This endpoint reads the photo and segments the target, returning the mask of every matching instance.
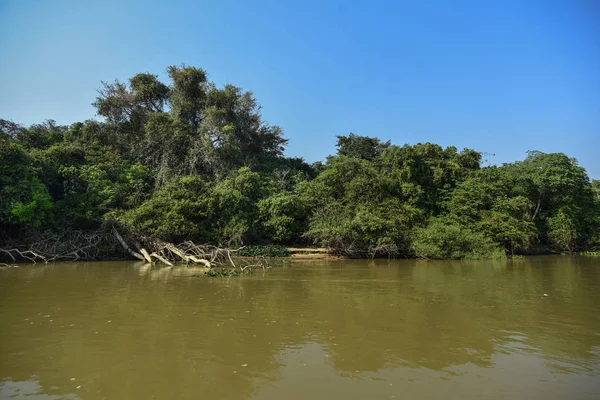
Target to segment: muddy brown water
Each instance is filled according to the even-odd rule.
[[[0,269],[0,399],[461,399],[600,399],[600,258],[553,256],[509,262],[363,261],[326,261],[298,263],[249,276],[223,279],[197,276],[195,269],[148,267],[130,262],[63,263]]]

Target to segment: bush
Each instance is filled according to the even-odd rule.
[[[433,219],[426,228],[417,229],[415,239],[413,243],[413,250],[415,255],[422,258],[443,259],[498,259],[506,257],[504,251],[489,238],[478,232],[473,232],[468,228],[455,223],[448,222],[437,219]]]
[[[236,269],[228,268],[217,268],[215,269],[210,269],[206,271],[205,276],[210,277],[215,277],[223,278],[239,276],[245,274],[250,274],[251,270],[250,269],[242,271]]]
[[[291,242],[301,237],[307,226],[307,221],[308,207],[299,196],[293,193],[280,192],[259,201],[258,206],[263,229],[267,236],[277,242]]]
[[[551,246],[558,251],[572,252],[575,250],[576,244],[579,234],[576,228],[575,221],[566,208],[561,208],[555,215],[547,219],[546,223],[547,225],[547,235]]]
[[[310,220],[309,229],[304,235],[318,245],[333,248],[335,253],[352,257],[407,256],[409,252],[409,240],[408,233],[415,222],[420,217],[419,211],[397,199],[391,199],[386,201],[363,205],[358,207],[346,206],[338,202],[334,202],[315,213]]]
[[[20,224],[37,227],[51,221],[51,211],[54,205],[46,187],[35,175],[35,170],[32,166],[32,161],[21,146],[0,139],[0,224]]]
[[[256,257],[260,256],[269,257],[288,257],[290,253],[288,249],[284,246],[276,245],[255,245],[253,246],[247,246],[240,250],[237,255],[244,257]]]
[[[122,215],[121,222],[134,233],[169,241],[194,240],[203,240],[209,242],[211,238],[207,234],[207,228],[200,223],[206,221],[209,211],[205,198],[209,189],[205,181],[197,177],[182,177],[170,183],[156,191],[153,196],[139,207],[128,211]]]
[[[587,251],[579,253],[580,255],[587,256],[600,257],[600,251]]]

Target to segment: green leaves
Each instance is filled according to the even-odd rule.
[[[135,233],[171,241],[192,239],[200,242],[241,244],[264,243],[315,243],[362,256],[386,255],[452,258],[495,257],[505,253],[527,253],[540,250],[573,252],[600,244],[600,182],[590,180],[576,161],[561,153],[529,152],[526,160],[500,166],[480,167],[482,153],[427,143],[399,146],[371,137],[352,134],[337,137],[338,154],[309,166],[303,159],[283,157],[286,142],[281,129],[262,120],[261,108],[252,93],[230,84],[218,88],[201,68],[183,65],[168,67],[169,82],[162,83],[155,74],[141,73],[124,82],[104,83],[94,104],[103,121],[86,121],[66,127],[51,121],[26,127],[0,119],[0,223],[48,228],[95,227],[110,218],[118,218]]]
[[[482,258],[497,259],[505,258],[505,254],[503,250],[488,237],[480,232],[476,232],[464,226],[442,219],[432,219],[427,227],[416,230],[412,249],[417,257],[439,259],[478,259]]]
[[[577,248],[577,241],[581,234],[578,230],[577,221],[577,210],[573,207],[563,207],[556,212],[556,214],[546,220],[547,230],[548,228],[547,235],[549,240],[549,244],[555,249],[559,251],[574,252]]]
[[[237,256],[248,257],[288,257],[290,254],[289,250],[284,246],[276,245],[253,245],[249,246],[246,246],[236,253]]]
[[[390,141],[382,142],[378,139],[365,136],[361,136],[351,133],[347,136],[337,136],[337,145],[339,155],[367,160],[371,160],[379,156],[384,150],[390,146]]]
[[[126,212],[121,216],[120,221],[135,233],[170,241],[177,241],[202,239],[207,240],[209,236],[206,231],[208,227],[205,221],[210,215],[210,203],[207,195],[210,189],[205,181],[197,177],[181,177],[170,182],[154,193],[151,199],[147,200],[138,207]]]
[[[50,211],[54,206],[50,197],[46,189],[35,177],[30,180],[20,182],[20,186],[28,192],[21,198],[26,197],[25,202],[17,201],[13,201],[11,205],[11,215],[8,219],[9,223],[22,224],[34,227],[39,227],[44,223],[48,222],[50,215]]]
[[[279,192],[263,199],[258,202],[258,208],[264,233],[274,241],[278,243],[293,243],[301,238],[307,227],[307,221],[310,210],[307,203],[296,193],[284,192]]]
[[[0,224],[20,224],[28,226],[38,227],[50,222],[51,218],[50,212],[54,206],[46,188],[35,175],[36,171],[33,165],[33,161],[21,146],[15,143],[0,139]]]

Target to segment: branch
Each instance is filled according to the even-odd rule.
[[[143,261],[147,261],[145,257],[131,249],[125,241],[114,227],[112,227],[112,231],[114,235],[119,242],[128,253],[137,258]]]

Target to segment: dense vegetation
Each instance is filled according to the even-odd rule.
[[[169,84],[160,82],[155,74],[141,73],[125,82],[104,83],[94,104],[103,121],[90,120],[60,127],[52,121],[26,127],[0,119],[0,226],[5,238],[17,232],[87,230],[97,229],[108,220],[133,233],[170,241],[192,240],[196,242],[219,244],[312,244],[328,246],[341,253],[356,256],[387,255],[409,257],[448,258],[503,257],[507,254],[526,254],[544,251],[565,252],[593,250],[600,240],[600,181],[591,181],[575,160],[561,153],[547,154],[532,150],[523,161],[497,166],[481,166],[481,153],[468,149],[445,148],[429,143],[399,146],[370,137],[354,135],[338,136],[337,154],[311,165],[298,158],[286,158],[283,153],[286,142],[281,129],[262,120],[259,106],[252,94],[230,84],[220,88],[208,80],[204,70],[187,66],[168,67]]]

